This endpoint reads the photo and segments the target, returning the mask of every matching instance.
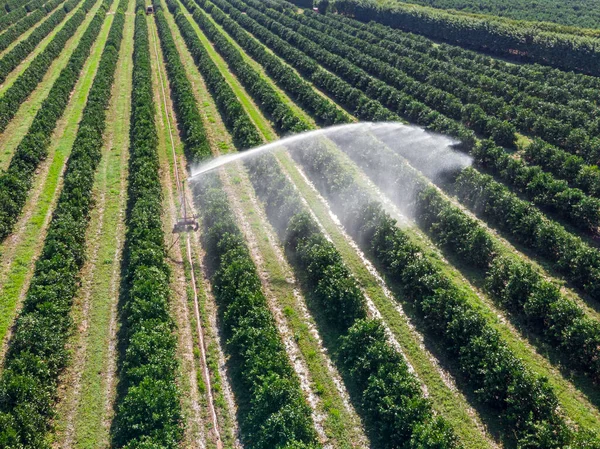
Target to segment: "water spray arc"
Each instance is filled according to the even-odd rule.
[[[358,136],[369,135],[373,137],[373,144],[386,146],[408,159],[418,159],[424,167],[423,172],[429,179],[434,179],[444,173],[469,166],[473,162],[471,157],[454,149],[459,142],[442,135],[431,133],[419,127],[399,123],[387,122],[376,123],[370,122],[347,124],[329,127],[294,135],[242,152],[221,156],[201,165],[191,168],[191,175],[187,180],[192,182],[198,179],[201,175],[215,170],[224,165],[240,160],[250,159],[266,152],[291,151],[308,148],[311,143],[324,139],[333,141],[338,148],[345,152],[345,148]]]

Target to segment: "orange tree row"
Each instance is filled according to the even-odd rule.
[[[166,258],[165,237],[162,225],[162,194],[159,168],[158,145],[149,40],[144,0],[137,0],[136,7],[132,79],[128,200],[121,295],[121,309],[122,331],[120,337],[123,349],[120,374],[120,387],[113,427],[113,443],[115,447],[177,449],[183,436],[181,396],[177,383],[177,369],[175,325],[170,314],[170,270]]]
[[[454,362],[453,367],[473,392],[477,401],[496,410],[499,414],[507,431],[506,437],[518,439],[516,443],[533,447],[559,448],[569,444],[573,447],[585,447],[595,436],[584,431],[572,431],[557,410],[557,397],[545,378],[535,374],[518,358],[481,312],[469,301],[469,295],[444,273],[435,259],[427,249],[418,245],[401,229],[378,202],[369,201],[369,196],[353,179],[339,159],[327,147],[315,145],[298,154],[298,159],[317,187],[329,199],[346,228],[364,248],[369,258],[380,267],[421,315],[423,328],[439,344],[439,348]]]
[[[81,120],[64,177],[64,185],[51,221],[40,258],[36,264],[34,274],[11,340],[0,379],[0,441],[3,447],[18,447],[36,449],[49,447],[46,436],[53,413],[53,404],[57,391],[58,377],[68,361],[68,353],[65,347],[72,325],[70,310],[79,285],[79,271],[85,259],[85,234],[91,208],[93,203],[92,192],[95,171],[100,161],[106,117],[121,41],[124,22],[123,10],[121,8],[115,16]],[[97,32],[92,29],[82,45],[88,45],[89,39],[93,41]]]
[[[68,0],[63,6],[57,10],[46,20],[31,33],[26,39],[19,43],[0,59],[0,82],[4,82],[6,78],[36,47],[45,37],[51,33],[53,29],[63,21],[67,14],[79,4],[81,0]],[[87,14],[87,9],[83,11]]]
[[[281,37],[293,44],[356,87],[365,92],[402,116],[417,123],[431,126],[429,118],[423,118],[423,114],[440,111],[447,118],[461,120],[476,130],[492,136],[499,144],[510,145],[516,138],[514,128],[509,123],[487,115],[475,104],[462,105],[453,95],[410,77],[386,63],[365,55],[366,49],[359,51],[344,43],[344,39],[331,37],[337,35],[334,26],[326,25],[327,33],[299,24],[309,19],[300,19],[298,14],[285,15],[252,0],[246,3],[256,6],[263,14],[254,9],[246,8],[247,15],[273,30]],[[505,171],[495,170],[506,181],[515,184],[537,204],[556,211],[576,226],[596,231],[600,224],[600,200],[589,197],[579,190],[570,188],[567,183],[555,180],[552,174],[539,175],[539,170],[531,170],[519,162],[519,173],[509,173]],[[400,95],[410,108],[417,107],[423,112],[417,116],[407,108],[399,109],[397,105]],[[387,87],[390,97],[382,96],[383,82],[388,83]],[[378,76],[382,81],[372,78],[369,73]],[[487,168],[496,168],[493,164]],[[458,136],[465,134],[465,129]]]
[[[573,283],[597,298],[600,294],[596,274],[600,269],[600,254],[581,239],[568,232],[559,224],[546,219],[536,208],[529,203],[518,199],[513,195],[504,198],[506,208],[495,209],[495,214],[506,215],[507,211],[515,211],[507,215],[513,218],[511,225],[503,228],[524,243],[552,261],[560,272],[565,273]],[[213,0],[212,3],[222,6],[240,25],[247,29],[257,38],[270,45],[273,50],[285,60],[299,69],[305,69],[314,83],[320,86],[327,75],[321,76],[322,72],[313,67],[318,67],[312,59],[294,48],[283,39],[275,37],[269,29],[259,24],[253,18],[264,19],[269,28],[279,30],[282,36],[289,37],[293,32],[238,0]],[[551,188],[556,187],[557,182],[547,175],[540,178],[543,182],[536,184],[535,171],[515,161],[514,166],[516,171],[504,173],[504,178],[515,183],[522,181],[514,174],[520,171],[533,178],[520,187],[536,195],[539,202],[560,210],[565,210],[573,217],[582,218],[581,213],[590,215],[589,223],[594,223],[597,210],[593,207],[586,207],[595,203],[575,189],[567,189],[562,183],[557,185],[568,194],[553,193]],[[328,75],[335,83],[333,88],[327,89],[327,93],[337,100],[345,102],[346,106],[352,108],[361,119],[399,120],[399,117],[382,107],[381,103],[366,99],[362,93],[333,75]],[[487,147],[475,143],[467,130],[459,124],[415,101],[410,101],[400,108],[403,115],[435,129],[466,138],[467,146],[473,149],[475,156],[483,161],[482,154],[477,150]],[[373,88],[367,92],[387,101],[390,108],[399,100],[393,89],[382,83],[376,83],[377,89]],[[533,237],[537,231],[542,231],[556,245],[545,246]],[[570,206],[569,199],[576,199],[582,207],[574,208]],[[506,188],[494,181],[493,186],[503,192]],[[245,10],[246,14],[241,14],[239,10],[231,5],[237,5]],[[532,218],[527,226],[524,225],[528,217]],[[568,248],[562,245],[567,241],[571,244]],[[471,170],[476,175],[481,177],[481,173]],[[313,44],[305,39],[308,45]]]
[[[100,29],[101,22],[98,17],[71,56],[67,64],[58,77],[36,115],[27,133],[19,144],[7,169],[0,174],[0,239],[6,238],[11,232],[25,204],[29,192],[33,184],[35,172],[40,163],[46,156],[53,132],[68,103],[72,91],[80,75],[81,70],[90,53],[91,47]],[[42,53],[36,57],[25,71],[7,91],[0,101],[0,124],[3,117],[14,116],[18,107],[35,88],[48,69],[53,59],[59,55],[68,39],[72,37],[85,18],[84,11],[78,11],[69,20]],[[83,10],[89,10],[97,0],[85,0]],[[100,11],[99,15],[105,15],[109,3],[106,1]]]
[[[364,136],[352,135],[352,139],[338,138],[334,134],[332,138],[401,209],[417,217],[419,223],[439,246],[453,252],[459,260],[483,275],[489,295],[505,309],[523,319],[525,326],[542,336],[549,345],[556,348],[571,367],[580,372],[588,374],[594,381],[600,380],[600,323],[590,318],[578,304],[561,294],[559,287],[544,279],[543,275],[528,261],[504,249],[502,243],[479,222],[454,205],[403,159],[381,143]]]
[[[241,232],[237,226],[227,198],[217,177],[211,174],[209,179],[202,179],[194,185],[194,199],[203,215],[204,237],[214,291],[228,340],[228,347],[236,365],[234,378],[238,385],[236,391],[240,408],[241,427],[246,441],[253,448],[272,448],[287,447],[302,448],[317,447],[316,436],[311,417],[311,411],[305,399],[298,379],[290,363],[262,289],[261,282]],[[167,65],[178,122],[184,138],[184,147],[189,161],[198,162],[211,156],[195,98],[163,11],[159,6],[155,17]],[[235,111],[244,111],[215,65],[206,59],[203,72],[214,71],[213,83],[218,80],[221,98],[230,98],[227,110],[235,116],[227,122],[239,127],[242,117]],[[244,148],[253,145],[258,136],[256,129],[245,141],[238,141],[238,145]]]
[[[523,24],[519,26],[487,18],[463,16],[439,10],[395,3],[384,7],[373,0],[333,0],[330,5],[334,11],[351,16],[366,22],[372,20],[383,24],[424,35],[428,37],[485,51],[511,57],[516,53],[525,60],[549,65],[563,69],[584,72],[593,75],[600,75],[600,44],[597,38],[557,32],[540,30],[538,25]]]
[[[265,203],[268,215],[285,241],[287,249],[292,252],[296,270],[308,280],[307,288],[314,292],[313,297],[325,311],[329,325],[338,330],[339,345],[344,348],[338,360],[350,378],[359,385],[362,394],[358,399],[363,403],[370,422],[384,447],[408,447],[407,442],[420,447],[456,447],[457,443],[451,430],[442,418],[434,418],[429,402],[423,398],[418,382],[410,372],[402,356],[390,347],[380,322],[368,320],[364,296],[333,245],[323,235],[302,204],[299,196],[273,157],[265,157],[247,164],[255,190]],[[215,46],[222,50],[234,71],[252,90],[256,98],[263,98],[268,90],[257,89],[260,83],[254,84],[258,74],[246,63],[241,64],[235,49],[221,42]],[[214,239],[215,227],[222,233],[227,227],[217,218],[223,215],[223,210],[214,208],[218,201],[218,192],[214,191],[209,195],[211,208],[207,210],[207,204],[203,203],[205,219],[213,223],[208,243],[217,253],[218,247]],[[168,2],[190,46],[201,45],[184,16],[178,13],[179,6],[174,2]],[[216,31],[192,2],[185,2],[213,40],[220,40]],[[293,116],[293,112],[278,99],[277,109],[282,116]],[[200,65],[204,72],[219,69],[208,58]],[[386,409],[383,404],[388,397],[394,397],[394,407]],[[286,124],[293,121],[282,120],[277,123],[282,131],[287,130]],[[232,91],[223,77],[219,89]],[[380,389],[370,391],[369,385],[380,382]],[[232,121],[227,118],[228,110],[222,110],[225,122]],[[364,366],[364,355],[369,359],[369,366]],[[234,278],[235,270],[229,269],[232,273],[227,279]],[[216,227],[215,220],[223,224]],[[380,357],[369,357],[377,353]],[[356,351],[360,345],[360,354]]]

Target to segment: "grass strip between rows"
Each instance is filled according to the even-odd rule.
[[[112,24],[86,105],[64,176],[64,185],[51,221],[41,256],[36,265],[32,281],[25,300],[22,312],[16,322],[14,335],[10,342],[0,382],[0,444],[4,447],[17,447],[37,449],[50,447],[47,438],[57,388],[58,378],[68,361],[68,353],[65,347],[72,324],[70,309],[79,284],[79,271],[85,259],[85,241],[86,229],[92,204],[92,191],[95,170],[100,162],[107,108],[110,98],[123,30],[124,16],[120,5]]]

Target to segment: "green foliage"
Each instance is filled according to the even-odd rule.
[[[0,173],[0,240],[6,238],[11,232],[26,201],[28,193],[32,185],[35,172],[40,163],[46,156],[53,132],[69,101],[71,92],[79,78],[81,70],[99,33],[109,2],[105,0],[105,4],[93,19],[67,64],[58,77],[36,115],[27,133],[19,144],[7,170]],[[5,129],[9,122],[13,118],[22,102],[26,100],[42,79],[53,61],[63,49],[68,39],[72,37],[85,18],[85,14],[94,4],[96,0],[86,0],[81,9],[72,16],[43,51],[32,62],[0,99],[0,129]],[[64,16],[64,9],[55,13]]]
[[[224,11],[236,17],[236,21],[245,29],[264,42],[279,56],[295,68],[303,75],[307,77],[314,85],[323,90],[341,105],[350,110],[358,117],[363,120],[379,121],[390,120],[399,120],[398,116],[388,110],[378,101],[371,100],[360,90],[353,87],[339,77],[319,67],[315,61],[287,41],[290,36],[286,34],[280,35],[273,33],[271,27],[281,26],[275,22],[241,1],[234,1],[216,0],[212,2]],[[254,19],[264,17],[265,21]],[[260,3],[252,6],[261,7]],[[241,14],[242,10],[247,14]]]
[[[85,259],[85,234],[92,202],[92,191],[95,171],[100,161],[106,114],[116,67],[124,22],[123,14],[117,14],[113,22],[83,114],[64,176],[64,185],[51,220],[41,255],[36,264],[34,274],[23,305],[23,309],[15,324],[15,330],[10,342],[0,382],[0,442],[3,447],[33,448],[37,449],[49,447],[46,435],[50,427],[59,375],[67,363],[68,355],[65,347],[72,325],[70,308],[78,287],[80,270]],[[98,29],[90,28],[80,43],[85,56],[98,34]],[[99,28],[104,20],[104,11],[102,10],[93,26]]]
[[[584,159],[580,156],[573,154],[544,142],[540,139],[536,139],[533,143],[526,148],[524,155],[527,161],[533,164],[542,166],[546,170],[552,173],[558,178],[567,180],[570,184],[595,197],[600,197],[600,171],[597,165],[587,165]]]
[[[312,114],[318,122],[324,126],[347,122],[348,118],[334,104],[315,92],[309,83],[299,76],[296,72],[274,55],[269,52],[236,22],[242,19],[240,12],[230,10],[231,18],[210,2],[200,2],[201,6],[212,15],[213,19],[223,27],[227,32],[252,58],[263,66],[267,74],[301,106]],[[283,45],[284,41],[279,43]]]
[[[598,40],[593,37],[581,36],[573,34],[542,30],[537,24],[512,23],[500,20],[492,20],[488,17],[472,17],[434,9],[415,6],[399,2],[389,6],[381,6],[373,0],[333,0],[329,6],[333,11],[354,17],[362,21],[376,21],[392,27],[425,35],[431,38],[484,50],[488,52],[511,56],[517,52],[525,60],[550,65],[567,70],[575,70],[597,75],[600,71],[599,61],[595,55],[599,50]]]
[[[570,233],[557,223],[549,220],[537,209],[529,203],[520,199],[505,186],[497,182],[490,176],[479,173],[470,168],[462,171],[455,182],[455,192],[462,202],[476,211],[503,231],[510,235],[517,241],[531,248],[538,254],[548,259],[557,271],[566,275],[569,280],[595,298],[600,297],[600,287],[598,282],[600,271],[600,253],[580,238]]]
[[[183,136],[187,159],[192,163],[197,163],[210,157],[211,153],[202,121],[193,92],[193,88],[187,77],[172,36],[162,10],[157,5],[157,11],[155,15],[158,30],[161,42],[161,47],[165,56],[167,71],[171,88],[172,96],[178,119]]]
[[[253,448],[317,447],[316,436],[311,417],[311,411],[303,395],[299,381],[291,366],[276,326],[261,288],[261,283],[243,237],[235,222],[235,218],[229,207],[227,197],[221,188],[217,179],[210,175],[194,185],[194,194],[203,215],[204,239],[213,272],[212,279],[215,296],[219,304],[230,351],[236,362],[236,374],[243,389],[247,392],[246,402],[240,409],[241,426],[246,442]]]
[[[259,197],[264,201],[268,216],[285,243],[286,251],[294,263],[294,267],[306,284],[310,299],[323,312],[329,330],[333,329],[342,340],[366,319],[367,313],[364,295],[333,244],[327,240],[303,205],[298,195],[272,155],[266,155],[248,162],[251,180]],[[357,384],[362,395],[357,399],[363,404],[364,415],[379,443],[384,448],[409,447],[409,439],[418,447],[445,448],[460,447],[447,423],[443,419],[434,417],[428,401],[424,399],[415,377],[411,374],[405,361],[399,353],[391,347],[384,333],[380,332],[360,348],[360,354],[366,353],[368,358],[372,352],[382,351],[389,358],[385,369],[365,372],[363,366],[358,367],[351,364],[352,356],[345,353],[336,359],[351,380]],[[370,325],[382,330],[382,324],[376,320],[369,320]],[[416,388],[399,388],[400,385],[416,386]],[[396,404],[390,410],[389,404]]]
[[[463,0],[411,0],[411,3],[437,8],[457,10],[462,12],[506,17],[519,20],[553,22],[574,27],[593,28],[597,29],[600,22],[600,10],[597,3],[592,0],[574,0],[567,2],[551,0],[533,4],[522,0],[484,0],[475,3]],[[514,24],[519,27],[519,22]]]
[[[189,10],[193,12],[193,17],[205,34],[210,39],[217,50],[224,58],[236,76],[261,107],[270,117],[277,128],[283,132],[300,132],[308,129],[308,124],[299,119],[289,106],[282,103],[277,93],[267,81],[260,76],[244,59],[241,53],[224,37],[201,9],[189,0],[186,4]]]
[[[355,239],[363,244],[369,255],[402,289],[405,296],[411,300],[423,318],[424,327],[451,359],[456,361],[455,365],[479,401],[497,410],[508,428],[513,432],[519,441],[539,447],[562,447],[575,438],[556,409],[557,401],[555,394],[544,379],[529,371],[515,355],[483,316],[469,301],[466,295],[439,267],[428,251],[416,245],[396,224],[378,203],[368,201],[368,197],[346,172],[345,168],[327,147],[316,145],[300,153],[299,159],[320,189],[331,200],[336,212]],[[551,435],[548,445],[541,443]],[[376,356],[369,356],[367,361],[376,360]]]
[[[188,47],[222,115],[225,124],[229,128],[236,143],[245,148],[249,148],[259,145],[263,140],[251,121],[244,111],[235,94],[207,52],[188,20],[179,10],[178,4],[170,3],[170,7],[175,16],[175,20]]]
[[[183,436],[180,390],[177,386],[176,337],[173,333],[174,324],[170,315],[170,271],[167,263],[162,224],[162,198],[157,147],[158,143],[153,95],[149,40],[144,0],[137,0],[135,17],[130,145],[127,228],[124,252],[124,278],[122,284],[122,317],[124,330],[121,343],[124,348],[121,373],[122,394],[118,398],[114,426],[113,442],[116,447],[177,449]]]
[[[56,26],[64,20],[67,14],[79,4],[79,0],[68,0],[61,8],[56,10],[44,23],[39,26],[24,40],[18,44],[0,59],[0,82],[4,82],[6,78],[35,48]],[[86,0],[83,5],[82,11],[74,15],[84,16],[94,3],[92,0]],[[61,51],[64,47],[64,42],[58,45]],[[57,35],[52,41],[56,40]],[[50,61],[54,59],[50,57]],[[81,22],[84,19],[80,18]],[[5,124],[2,129],[6,126]]]
[[[584,230],[594,232],[600,227],[600,200],[586,195],[579,189],[570,188],[567,182],[557,180],[550,174],[537,167],[530,166],[522,160],[511,157],[503,148],[495,146],[492,141],[485,141],[477,145],[471,153],[474,157],[475,163],[489,170],[518,191],[524,194],[536,204],[555,212],[568,220],[571,224]]]

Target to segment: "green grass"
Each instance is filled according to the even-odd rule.
[[[96,44],[90,58],[86,62],[80,78],[77,83],[69,105],[60,121],[52,139],[53,143],[50,147],[48,157],[50,164],[47,176],[43,179],[38,179],[37,183],[43,184],[38,198],[34,205],[26,204],[25,211],[33,207],[31,217],[24,224],[18,223],[16,229],[22,229],[22,236],[7,261],[7,246],[11,240],[9,236],[0,246],[0,258],[2,266],[7,268],[0,275],[0,341],[4,341],[8,330],[15,316],[17,307],[20,302],[20,298],[41,248],[49,218],[60,189],[60,182],[65,163],[70,153],[77,131],[79,122],[93,81],[103,47]],[[108,32],[107,28],[99,41],[104,43]],[[87,26],[92,17],[91,14],[81,27]]]
[[[410,340],[413,351],[412,357],[418,360],[421,369],[419,373],[423,381],[427,384],[437,409],[450,417],[459,431],[459,435],[468,443],[467,447],[478,448],[489,446],[489,443],[476,428],[468,413],[466,400],[448,389],[437,371],[420,348],[418,338],[410,330],[406,320],[399,315],[376,281],[368,271],[353,248],[345,241],[336,225],[329,216],[328,212],[301,178],[294,164],[288,156],[280,156],[284,166],[309,203],[312,209],[323,223],[328,222],[328,233],[338,235],[334,240],[338,249],[344,247],[342,254],[349,267],[355,274],[358,272],[362,275],[357,277],[370,296],[379,296],[378,306],[385,305],[389,313],[387,318],[392,317],[396,322],[396,326],[393,330],[400,341]],[[247,94],[226,66],[218,66],[242,102],[243,106],[251,113],[254,121],[260,120],[259,130],[270,128],[270,124],[257,110],[249,98],[243,101]],[[266,135],[267,140],[275,140],[274,132],[270,130]],[[206,48],[213,48],[205,38],[203,38]],[[203,37],[200,31],[196,26],[199,36]],[[188,14],[188,20],[194,21]],[[284,163],[287,157],[288,164]]]
[[[221,57],[201,30],[191,15],[182,5],[181,10],[188,20],[196,32],[200,40],[207,50],[213,60],[232,88],[237,97],[252,120],[267,141],[275,140],[277,136],[268,122],[262,115],[253,101],[245,92],[243,88],[231,72],[225,60]]]
[[[56,58],[50,66],[48,71],[42,80],[25,102],[23,102],[15,116],[8,125],[4,132],[0,134],[0,170],[7,168],[15,150],[32,123],[38,110],[50,91],[54,83],[59,76],[61,71],[67,64],[70,57],[75,49],[76,45],[86,29],[89,22],[100,6],[98,2],[90,12],[85,22],[79,28],[71,39],[68,41],[64,51]],[[22,71],[17,69],[9,75],[13,82],[25,69],[24,67]],[[0,92],[4,93],[7,89],[3,87]],[[33,51],[39,53],[37,49]],[[45,45],[49,44],[48,40]]]
[[[2,85],[0,85],[0,96],[4,95],[6,91],[27,68],[36,56],[44,50],[54,37],[64,26],[69,19],[80,9],[83,4],[83,2],[66,15],[62,22],[59,23],[36,47],[7,77]],[[87,17],[93,17],[97,8],[87,13]],[[35,26],[39,26],[42,22]]]
[[[110,328],[111,318],[116,311],[120,270],[120,253],[124,235],[125,186],[121,180],[126,176],[129,135],[130,100],[133,40],[133,14],[126,16],[121,52],[114,83],[109,115],[111,119],[107,127],[103,158],[95,180],[94,193],[95,198],[105,193],[103,218],[100,222],[96,208],[88,230],[88,255],[92,245],[97,247],[97,255],[90,279],[86,279],[89,290],[89,311],[87,319],[87,333],[81,337],[85,339],[85,361],[81,375],[81,386],[73,419],[73,447],[81,449],[97,449],[107,447],[109,442],[109,429],[103,424],[107,417],[106,403],[112,399],[106,397],[107,391],[106,377],[109,366],[109,345],[112,337]],[[129,13],[134,11],[134,2],[130,1]],[[119,1],[114,0],[113,9]]]

